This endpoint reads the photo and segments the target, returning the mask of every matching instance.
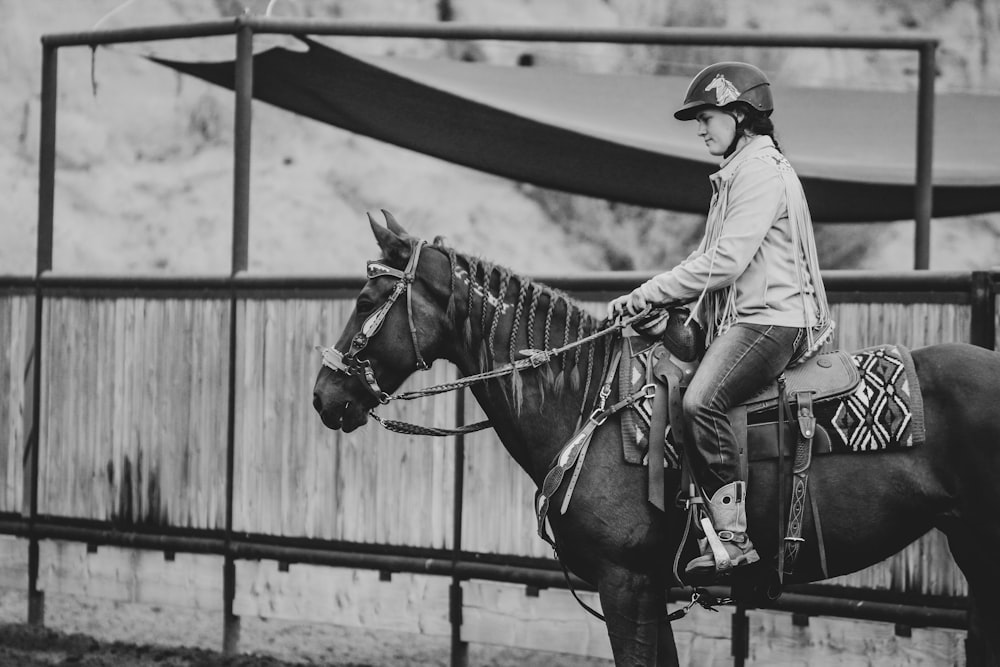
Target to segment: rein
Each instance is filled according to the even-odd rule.
[[[383,403],[387,403],[391,400],[413,400],[417,398],[436,395],[462,389],[469,386],[507,376],[523,369],[536,368],[551,362],[555,357],[620,330],[647,315],[643,314],[620,320],[608,327],[571,343],[547,350],[524,350],[520,351],[527,357],[500,368],[464,377],[452,382],[444,383],[417,390],[390,395]],[[369,413],[378,423],[388,430],[396,433],[435,436],[445,436],[475,432],[492,426],[490,421],[486,420],[455,428],[446,428],[428,427],[379,417],[373,410]]]
[[[367,317],[345,353],[332,346],[321,348],[323,366],[358,378],[363,386],[384,406],[393,400],[408,400],[450,392],[484,382],[508,376],[523,369],[537,368],[551,362],[553,358],[593,341],[621,330],[635,322],[648,316],[648,311],[619,320],[608,327],[560,347],[543,350],[530,349],[520,351],[525,357],[505,366],[414,391],[404,392],[390,395],[381,389],[369,361],[358,356],[381,328],[390,309],[405,291],[407,317],[418,370],[427,370],[431,367],[426,363],[421,354],[412,312],[411,286],[414,282],[421,251],[426,242],[421,239],[415,243],[406,267],[403,272],[377,261],[368,261],[366,277],[370,280],[387,275],[396,279],[393,289],[386,301]],[[372,409],[369,414],[384,428],[395,433],[434,436],[446,436],[469,433],[490,428],[492,423],[486,420],[451,429],[423,426],[379,417]]]

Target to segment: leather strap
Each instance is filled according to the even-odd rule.
[[[661,511],[665,511],[665,482],[664,467],[666,460],[666,439],[668,424],[675,444],[679,450],[683,452],[684,442],[684,422],[681,391],[684,378],[683,370],[671,363],[661,373],[666,385],[657,382],[648,440],[649,444],[647,458],[648,490],[648,501]]]
[[[726,572],[733,567],[732,562],[727,549],[723,546],[722,542],[717,533],[710,517],[706,515],[701,518],[700,523],[705,535],[705,538],[713,554],[716,570],[720,573]]]
[[[618,361],[623,349],[619,346],[608,368],[607,375],[601,391],[601,403],[591,414],[582,428],[564,445],[535,495],[535,505],[537,524],[537,534],[555,548],[554,542],[547,532],[545,524],[551,498],[561,487],[567,471],[574,467],[589,447],[589,443],[596,429],[603,424],[610,416],[631,405],[650,396],[652,388],[649,384],[608,407],[604,407],[604,399],[610,391],[610,387],[618,368]],[[564,513],[568,508],[568,500],[564,500],[561,509]]]
[[[560,514],[565,514],[567,511],[578,480],[583,468],[584,462],[592,439],[588,439],[584,444],[580,452],[574,467],[573,473],[568,484],[560,509]]]
[[[824,579],[829,578],[829,574],[825,546],[816,497],[816,493],[809,493],[816,534],[821,570]]]
[[[663,466],[665,454],[665,438],[668,421],[668,405],[670,388],[657,384],[654,396],[648,440],[647,461],[648,483],[648,501],[655,507],[661,511],[665,511],[665,483]],[[670,386],[675,383],[671,379]]]
[[[808,488],[809,469],[811,464],[813,437],[815,433],[816,422],[813,410],[811,391],[795,392],[799,433],[797,446],[792,468],[792,488],[787,531],[784,542],[785,560],[784,566],[786,574],[792,572],[803,540],[801,536],[806,495]]]
[[[783,372],[777,379],[778,397],[778,451],[777,498],[778,510],[777,514],[778,526],[777,568],[779,592],[783,584],[785,551],[782,537],[785,533],[784,514],[784,505],[785,481],[786,475],[784,459],[787,417],[786,382]]]
[[[669,380],[668,390],[668,403],[670,424],[672,425],[671,434],[678,450],[682,452],[686,443],[685,422],[683,411],[681,391],[684,379],[683,371],[679,367],[674,367],[667,376]]]

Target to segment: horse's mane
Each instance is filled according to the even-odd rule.
[[[519,348],[518,335],[524,329],[527,349],[549,350],[582,339],[597,329],[600,321],[587,312],[579,302],[563,291],[518,275],[508,268],[478,257],[459,253],[445,245],[439,236],[432,245],[448,255],[451,269],[451,294],[447,315],[457,331],[461,331],[465,344],[470,351],[478,348],[480,369],[487,370],[523,358]],[[582,379],[584,385],[582,411],[586,408],[587,398],[592,384],[597,343],[589,342],[558,355],[558,360],[541,366],[537,374],[540,389],[560,394],[567,381],[574,392],[580,389]],[[459,322],[455,294],[456,276],[464,270],[468,286],[464,322]],[[511,392],[515,408],[520,410],[522,401],[521,374],[515,371],[511,376]],[[510,307],[514,308],[510,331],[503,333],[507,339],[498,346],[497,338],[504,313]],[[553,320],[560,310],[564,318],[562,331],[553,331]],[[535,340],[536,323],[544,317],[541,340]],[[473,321],[478,318],[480,336],[474,340]]]

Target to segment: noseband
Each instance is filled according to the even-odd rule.
[[[385,276],[394,277],[396,281],[387,300],[366,318],[359,331],[352,339],[349,350],[345,353],[332,346],[322,349],[322,364],[329,368],[358,378],[363,386],[382,404],[389,403],[390,396],[380,388],[369,360],[357,357],[382,326],[389,311],[398,298],[405,292],[407,317],[418,370],[427,370],[429,366],[422,357],[418,343],[416,329],[413,319],[411,286],[414,281],[421,251],[426,241],[420,240],[413,245],[410,257],[405,269],[401,271],[378,261],[368,261],[367,266],[367,279],[371,280]]]

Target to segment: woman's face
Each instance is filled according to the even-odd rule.
[[[736,132],[736,120],[732,115],[713,108],[706,108],[699,111],[695,117],[698,125],[697,133],[705,142],[710,154],[714,156],[723,156],[735,138]]]

